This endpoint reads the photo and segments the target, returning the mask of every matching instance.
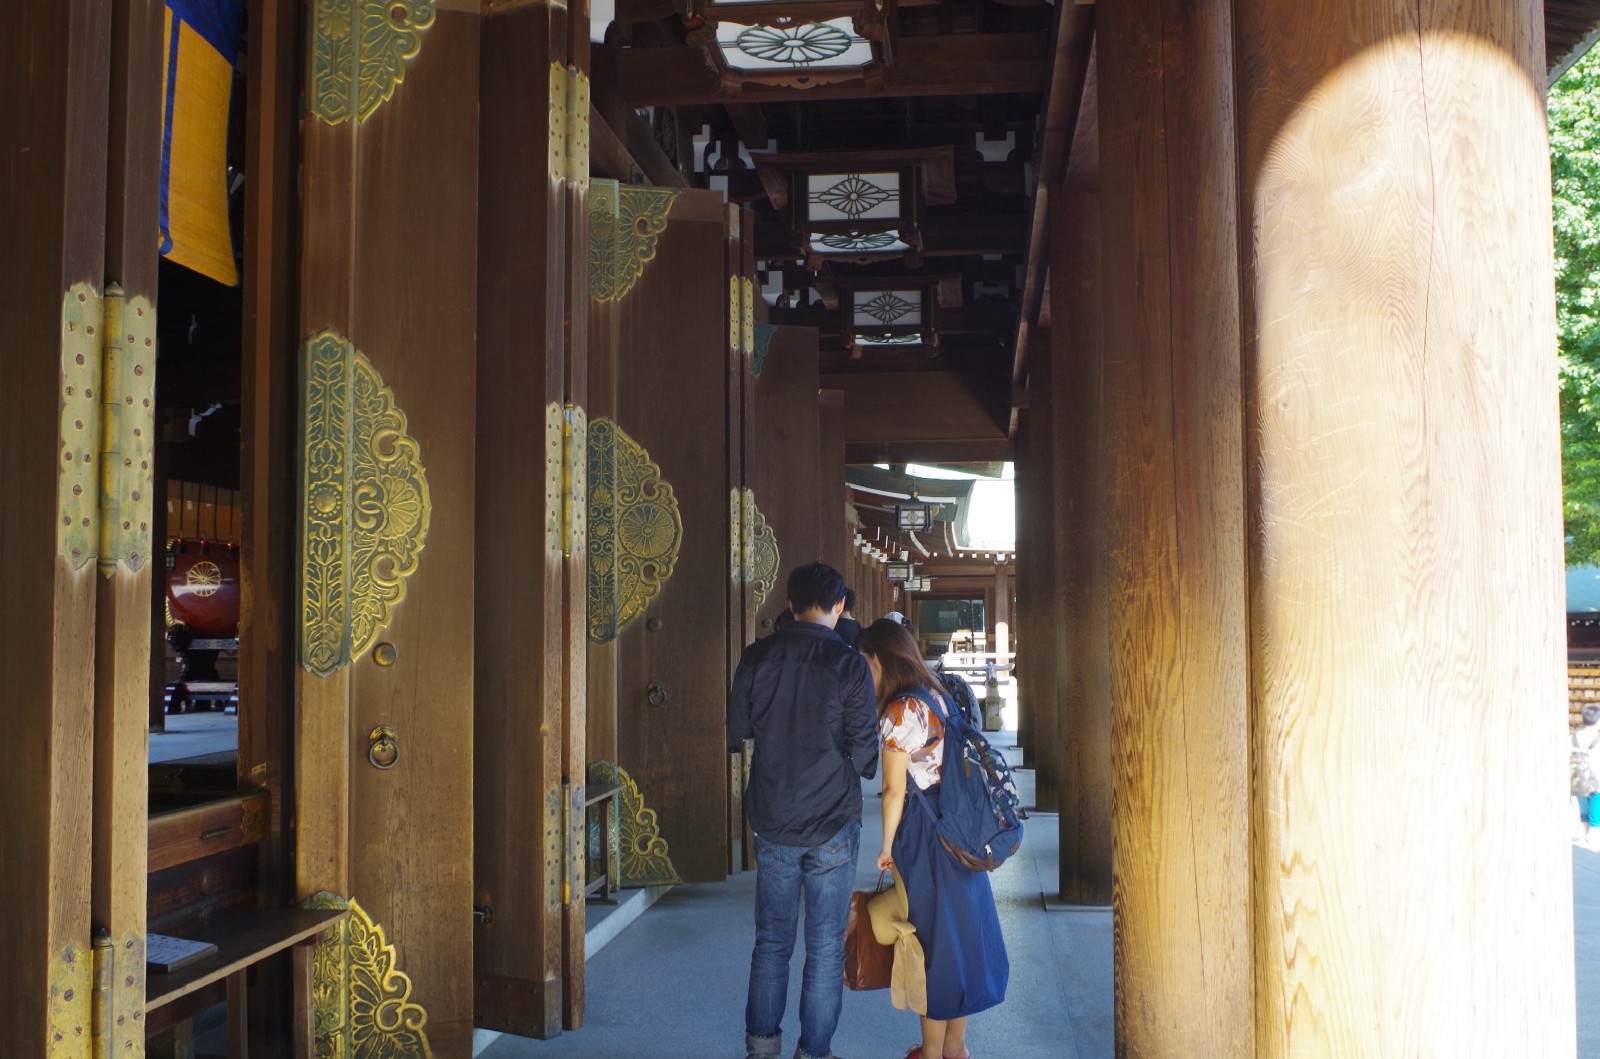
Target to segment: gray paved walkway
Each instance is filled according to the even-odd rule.
[[[723,884],[676,887],[590,960],[588,982],[588,1026],[547,1042],[501,1036],[481,1052],[483,1059],[741,1059],[743,1001],[752,936],[753,874],[745,873]],[[1006,1003],[996,1011],[974,1017],[968,1043],[976,1059],[1110,1059],[1113,1055],[1112,936],[1109,910],[1047,911],[1042,896],[1051,887],[1057,855],[1054,817],[1036,813],[1024,856],[993,875],[1012,964],[1012,980]],[[1579,1058],[1600,1059],[1600,853],[1573,846]],[[845,993],[843,1018],[833,1049],[846,1059],[900,1059],[917,1037],[915,1017],[890,1008],[886,993]],[[864,889],[876,878],[870,862],[877,845],[877,801],[869,796],[857,883]],[[785,1024],[786,1055],[793,1045],[798,1023],[792,1002]],[[797,996],[801,964],[798,952],[791,977],[791,997]]]
[[[740,873],[724,884],[676,886],[589,961],[587,1021],[585,1028],[545,1042],[501,1036],[480,1053],[482,1059],[708,1059],[743,1059],[743,1010],[753,932],[754,873]],[[1000,1009],[973,1017],[968,1044],[976,1059],[1109,1059],[1112,1055],[1112,958],[1110,910],[1046,911],[1043,894],[1056,891],[1057,821],[1053,814],[1033,814],[1023,854],[992,875],[1012,968],[1008,998]],[[899,1059],[918,1038],[917,1017],[890,1007],[887,992],[847,992],[833,1051],[846,1059]],[[872,864],[881,836],[878,798],[867,796],[857,888],[871,888],[878,876]],[[791,1001],[784,1025],[786,1056],[792,1052],[798,1031],[797,1000],[803,960],[799,945],[791,974]]]

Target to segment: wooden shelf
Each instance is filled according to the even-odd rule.
[[[217,953],[171,974],[155,973],[147,975],[147,1012],[220,980],[274,954],[301,943],[311,943],[316,936],[347,914],[344,910],[267,909],[249,911],[217,921],[216,936],[201,939],[217,944]]]

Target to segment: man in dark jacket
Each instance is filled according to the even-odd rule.
[[[728,750],[738,752],[748,738],[755,741],[744,807],[754,833],[757,870],[756,931],[746,1010],[746,1048],[749,1059],[769,1059],[781,1054],[781,1025],[788,989],[788,973],[802,897],[805,905],[806,950],[797,1059],[831,1059],[831,1041],[841,1013],[845,931],[860,839],[862,804],[859,778],[875,776],[879,758],[871,674],[863,658],[844,644],[832,631],[843,608],[845,585],[839,572],[818,561],[797,568],[789,575],[787,593],[795,621],[746,648],[735,673],[727,711]]]
[[[856,598],[854,590],[847,586],[844,592],[844,603],[843,610],[835,626],[835,634],[853,649],[857,646],[862,627],[853,614]]]

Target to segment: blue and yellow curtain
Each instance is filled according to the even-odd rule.
[[[169,259],[231,287],[239,282],[228,208],[227,142],[234,69],[239,57],[244,0],[167,0],[164,23],[167,45],[163,87],[162,158],[160,197],[160,252]]]

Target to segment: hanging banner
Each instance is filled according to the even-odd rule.
[[[160,192],[160,253],[169,259],[230,287],[239,282],[230,222],[227,147],[230,106],[235,66],[239,57],[244,0],[167,0],[164,21],[166,48],[163,85],[162,158]]]

